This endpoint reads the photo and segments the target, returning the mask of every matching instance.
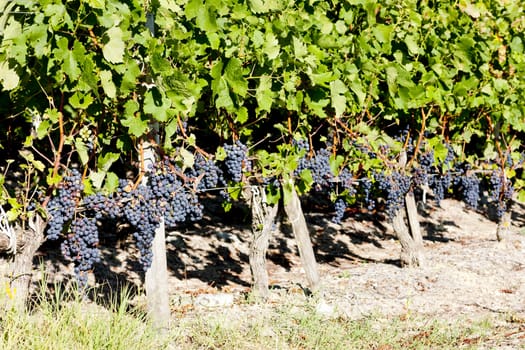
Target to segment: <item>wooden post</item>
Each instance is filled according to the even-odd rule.
[[[405,196],[405,203],[408,221],[411,235],[416,245],[423,246],[423,240],[418,215],[417,207],[415,199],[413,193],[407,193]]]
[[[168,288],[168,278],[165,236],[165,226],[163,218],[161,218],[159,226],[156,230],[152,246],[152,264],[145,274],[145,287],[147,302],[147,311],[155,327],[159,329],[164,329],[168,327],[171,312],[170,311]],[[155,161],[155,153],[151,144],[143,142],[144,158],[144,165],[147,170]],[[143,183],[147,182],[147,177],[143,177]]]
[[[318,291],[320,284],[320,279],[317,268],[317,265],[307,225],[304,216],[299,198],[292,180],[290,183],[284,186],[290,186],[288,194],[284,189],[284,208],[290,222],[298,247],[302,264],[308,281],[309,287],[313,292]]]

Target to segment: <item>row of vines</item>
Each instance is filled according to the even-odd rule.
[[[282,203],[299,233],[305,224],[294,217],[303,216],[296,196],[310,195],[332,201],[335,223],[343,220],[349,206],[373,213],[385,213],[392,221],[403,247],[402,261],[408,265],[422,263],[415,201],[438,201],[451,196],[462,198],[471,208],[485,211],[504,228],[509,225],[509,209],[513,199],[525,200],[524,152],[525,128],[525,19],[523,3],[511,1],[381,0],[284,1],[266,0],[68,0],[0,0],[0,197],[4,253],[15,257],[8,282],[22,290],[33,255],[45,240],[61,240],[63,254],[72,260],[80,285],[87,285],[87,275],[99,259],[98,245],[105,228],[124,222],[131,226],[145,271],[152,265],[152,243],[159,225],[175,230],[183,222],[199,220],[210,195],[221,200],[226,211],[237,199],[251,202],[255,232],[267,234],[278,204]],[[265,242],[257,233],[253,240],[264,252]],[[297,240],[307,245],[308,239],[298,234]],[[314,254],[304,249],[304,261]],[[315,284],[318,278],[313,270],[310,281]]]

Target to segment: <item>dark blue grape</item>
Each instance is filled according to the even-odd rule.
[[[335,214],[332,218],[332,222],[333,222],[337,224],[341,223],[342,220],[344,216],[346,208],[346,203],[343,199],[339,198],[338,198],[334,204],[334,208]]]
[[[67,236],[66,240],[62,243],[62,251],[64,256],[70,259],[74,262],[76,276],[79,283],[82,288],[86,287],[87,283],[87,273],[93,269],[94,264],[100,261],[100,255],[98,247],[99,240],[98,233],[98,229],[96,219],[78,216],[72,222],[70,228],[70,232]]]
[[[395,170],[392,174],[387,174],[383,172],[375,175],[376,182],[378,183],[378,188],[386,194],[385,202],[386,200],[386,212],[389,217],[393,218],[399,210],[403,207],[405,195],[409,192],[411,184],[410,177]]]
[[[514,188],[510,180],[506,178],[503,172],[499,169],[492,172],[489,182],[490,186],[489,191],[491,200],[492,200],[496,207],[496,214],[498,218],[501,218],[507,209],[507,203],[511,199],[514,192]]]
[[[456,182],[456,185],[463,195],[463,199],[468,206],[474,209],[477,209],[480,198],[480,180],[474,175],[469,175],[465,174],[457,177],[453,180]]]
[[[75,209],[80,198],[83,187],[81,174],[75,169],[70,172],[71,174],[63,177],[63,181],[59,185],[55,195],[51,198],[47,206],[47,210],[49,217],[47,228],[47,239],[54,240],[58,239],[61,233],[65,232],[75,213]]]
[[[364,197],[364,202],[368,210],[372,210],[375,208],[376,204],[374,199],[372,196],[371,192],[373,183],[372,182],[369,178],[362,178],[360,181],[360,187],[363,193]]]
[[[251,163],[248,157],[248,148],[243,144],[239,140],[237,142],[231,145],[227,144],[223,146],[226,153],[226,157],[224,161],[226,172],[231,178],[235,182],[240,182],[242,178],[243,171],[251,171]]]

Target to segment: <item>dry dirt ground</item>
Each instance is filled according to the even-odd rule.
[[[417,268],[399,268],[400,247],[389,224],[383,219],[360,213],[349,213],[341,226],[330,223],[330,214],[307,214],[322,283],[322,296],[319,311],[329,317],[346,317],[355,319],[374,314],[396,317],[411,314],[424,314],[440,320],[479,319],[490,315],[506,321],[507,347],[496,347],[512,349],[525,347],[525,206],[518,203],[514,204],[513,224],[507,237],[501,243],[496,240],[496,224],[480,213],[467,209],[463,203],[455,200],[444,200],[439,207],[428,207],[422,210],[420,218],[423,230],[426,262],[424,266]],[[220,218],[216,216],[168,235],[168,263],[170,271],[169,283],[174,313],[183,309],[196,311],[219,306],[221,310],[234,309],[236,313],[243,313],[242,299],[250,289],[251,280],[248,260],[250,228],[243,218],[245,212],[238,210],[229,213]],[[270,277],[272,304],[278,303],[293,294],[303,299],[306,282],[293,236],[285,222],[276,226],[268,254],[268,269]],[[126,280],[140,284],[140,275],[129,271],[137,268],[131,242],[120,242],[120,254],[108,248],[104,250],[104,261],[97,269],[97,282],[107,278],[114,282]],[[62,269],[56,261],[47,260],[47,270]]]

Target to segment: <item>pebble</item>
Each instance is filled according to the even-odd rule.
[[[197,307],[209,308],[228,307],[234,305],[234,297],[232,294],[222,293],[218,293],[216,294],[201,294],[196,297],[195,296],[194,305]]]

